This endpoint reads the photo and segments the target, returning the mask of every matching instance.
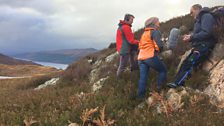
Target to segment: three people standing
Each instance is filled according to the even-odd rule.
[[[127,65],[128,61],[130,61],[130,64],[132,68],[134,65],[134,60],[132,55],[131,50],[132,45],[137,44],[139,45],[139,47],[138,62],[140,71],[140,76],[138,90],[138,95],[139,97],[143,97],[145,96],[147,80],[148,80],[149,72],[150,68],[155,69],[158,73],[159,71],[159,75],[157,83],[157,87],[158,91],[160,91],[162,85],[166,78],[166,70],[165,66],[162,62],[158,57],[158,53],[162,51],[163,49],[163,45],[161,39],[161,34],[159,30],[158,29],[160,25],[159,19],[155,17],[149,18],[145,23],[145,30],[140,40],[140,43],[139,41],[134,39],[134,35],[131,30],[131,25],[133,22],[134,16],[130,14],[126,14],[124,18],[124,21],[120,21],[119,26],[117,30],[116,44],[120,57],[120,61],[119,66],[117,72],[117,77],[119,78],[122,72],[123,72]]]

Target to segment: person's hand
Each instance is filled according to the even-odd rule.
[[[184,35],[183,38],[184,43],[185,42],[189,42],[191,38],[191,35]]]

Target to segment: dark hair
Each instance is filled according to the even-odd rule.
[[[124,19],[124,21],[129,21],[131,17],[136,18],[131,14],[125,14]]]
[[[202,6],[200,4],[196,4],[191,7],[194,9],[201,10],[202,8]]]

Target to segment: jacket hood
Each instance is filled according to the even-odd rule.
[[[200,19],[203,14],[206,13],[210,13],[210,9],[207,7],[203,7],[205,8],[202,8],[197,17],[197,19]]]
[[[127,25],[131,27],[133,26],[127,23],[123,20],[120,20],[119,24],[117,25],[121,26],[123,25]]]

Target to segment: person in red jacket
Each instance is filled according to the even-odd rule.
[[[134,16],[130,14],[126,14],[124,17],[124,20],[120,20],[120,23],[117,25],[119,26],[117,30],[116,39],[116,47],[118,52],[120,56],[120,61],[119,66],[117,72],[117,77],[119,78],[121,73],[123,72],[126,67],[128,63],[128,61],[130,61],[130,65],[131,69],[133,68],[135,63],[134,62],[134,57],[132,52],[131,54],[131,48],[133,45],[137,45],[139,42],[139,41],[134,39],[134,35],[131,29],[134,18]]]

